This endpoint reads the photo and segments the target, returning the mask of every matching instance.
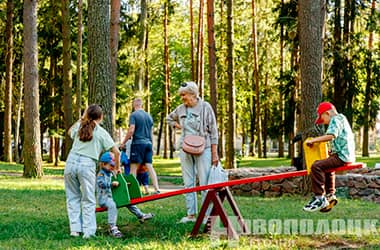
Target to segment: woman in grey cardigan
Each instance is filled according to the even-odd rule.
[[[201,100],[198,94],[198,86],[193,82],[186,82],[181,84],[179,91],[182,102],[174,111],[167,116],[167,121],[169,125],[182,131],[179,143],[180,152],[179,153],[184,184],[186,188],[194,187],[196,183],[196,176],[198,175],[200,185],[206,185],[207,181],[212,165],[217,165],[219,159],[217,151],[218,137],[218,133],[216,120],[214,112],[211,106],[208,102]],[[205,137],[205,149],[201,155],[192,155],[187,153],[182,150],[182,145],[185,135],[199,135]],[[195,216],[198,210],[196,192],[185,194],[187,215],[180,220],[181,223],[196,222]],[[202,203],[206,195],[206,191],[202,191]]]

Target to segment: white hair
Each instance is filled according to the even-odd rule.
[[[195,82],[189,81],[190,82],[186,82],[182,83],[179,89],[179,93],[185,92],[193,94],[198,97],[199,91],[197,84]]]

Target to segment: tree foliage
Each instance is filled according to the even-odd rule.
[[[164,67],[164,38],[163,33],[164,1],[147,1],[142,10],[139,1],[121,1],[120,23],[116,83],[116,117],[111,117],[112,104],[108,103],[112,90],[105,88],[111,80],[109,53],[110,40],[106,30],[110,24],[108,13],[110,1],[103,1],[100,10],[106,13],[101,20],[104,30],[95,34],[93,20],[100,16],[91,16],[91,11],[99,1],[83,1],[83,71],[78,71],[76,62],[78,50],[77,39],[78,28],[77,1],[69,1],[71,60],[67,62],[63,60],[63,42],[61,1],[39,1],[37,14],[38,24],[38,91],[42,97],[39,101],[41,140],[48,136],[63,140],[66,128],[64,114],[67,105],[63,101],[64,66],[69,63],[72,74],[72,92],[66,90],[66,96],[71,94],[72,104],[76,101],[77,71],[83,75],[82,110],[88,102],[104,102],[107,113],[105,127],[112,128],[111,120],[116,119],[116,128],[126,129],[131,111],[131,101],[135,96],[150,97],[149,108],[157,129],[165,111],[163,100],[165,76]],[[256,8],[255,20],[257,33],[257,80],[253,79],[254,71],[254,50],[252,36],[252,10],[250,1],[234,0],[232,8],[234,21],[232,29],[234,33],[233,64],[234,83],[236,88],[235,103],[236,126],[232,134],[227,134],[228,98],[228,67],[227,32],[228,22],[226,1],[215,1],[214,12],[215,27],[216,85],[218,89],[217,103],[221,156],[228,136],[235,136],[239,143],[234,145],[236,152],[240,153],[236,147],[242,143],[250,146],[250,155],[256,154],[258,148],[264,149],[264,158],[272,143],[276,144],[279,137],[283,136],[290,149],[292,136],[301,130],[300,119],[302,112],[314,113],[314,102],[307,111],[300,107],[303,102],[300,65],[299,6],[298,0],[286,0],[254,1]],[[372,3],[379,5],[379,1],[325,0],[325,28],[323,34],[323,69],[320,82],[322,94],[317,100],[329,100],[335,103],[339,111],[348,117],[355,131],[366,127],[375,128],[380,99],[380,42],[379,11],[372,11]],[[181,82],[192,79],[192,62],[189,1],[168,1],[168,42],[170,77],[169,111],[181,103],[177,91]],[[21,77],[23,30],[22,3],[14,1],[13,29],[14,33],[13,97],[12,118],[14,125],[16,120],[16,105],[19,95]],[[204,39],[204,98],[210,102],[210,93],[207,39]],[[5,110],[5,61],[0,66],[1,81],[0,90],[0,116]],[[142,73],[142,64],[150,87],[136,92],[135,83]],[[0,30],[5,34],[6,20],[6,1],[0,1]],[[142,23],[145,17],[146,21],[147,48],[143,57],[141,51]],[[199,2],[193,0],[194,32],[196,37],[198,29]],[[0,38],[0,54],[5,60],[6,46],[5,35]],[[0,128],[0,155],[3,155],[3,137],[4,125],[2,121]],[[104,63],[96,72],[91,65],[95,62]],[[89,50],[95,45],[90,43],[101,41],[102,45],[95,50]],[[369,48],[368,41],[370,33],[374,34],[373,45]],[[257,131],[257,121],[263,122],[263,131]],[[94,88],[100,91],[93,92],[93,84],[101,83],[102,88]],[[283,43],[283,55],[280,50],[281,28]],[[264,142],[257,146],[257,139],[260,135]],[[254,89],[255,80],[260,88],[257,93]],[[21,137],[24,142],[25,132],[21,126]],[[261,104],[257,111],[257,100]],[[205,33],[208,27],[204,24]],[[27,112],[24,106],[22,112]]]

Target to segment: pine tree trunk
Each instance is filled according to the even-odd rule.
[[[228,114],[227,129],[226,156],[226,160],[225,167],[228,169],[236,168],[235,151],[235,136],[236,120],[235,105],[236,96],[235,98],[234,60],[234,45],[233,41],[234,37],[233,26],[234,28],[233,19],[233,0],[226,0],[227,8],[227,58],[228,70],[227,68],[228,82],[226,88],[227,92]]]
[[[5,100],[4,103],[5,104],[4,123],[4,159],[7,163],[12,161],[12,108],[13,78],[12,80],[13,74],[13,11],[14,5],[13,0],[7,0],[7,9],[6,32],[6,59],[5,57],[6,63],[5,67],[6,69]]]
[[[23,53],[24,57],[25,87],[24,106],[25,110],[24,123],[24,143],[23,147],[24,163],[24,168],[23,177],[35,177],[40,178],[43,174],[41,153],[40,130],[39,104],[38,59],[37,32],[37,0],[32,0],[30,1],[24,1],[23,17],[24,31],[24,49]]]
[[[20,81],[18,97],[17,109],[16,122],[15,132],[14,145],[14,154],[16,163],[20,163],[21,162],[19,149],[20,139],[20,131],[22,104],[23,100],[24,76],[24,65],[22,62],[20,72]]]
[[[146,33],[145,38],[146,36],[144,47],[144,70],[145,68],[144,77],[144,88],[146,92],[146,93],[150,93],[150,85],[149,72],[148,53],[148,44],[149,38],[148,40],[149,34],[149,30],[147,26],[145,31]],[[150,113],[150,107],[151,99],[151,95],[147,95],[145,99],[145,107],[147,112]]]
[[[190,0],[189,6],[190,14],[190,28],[191,52],[191,73],[192,81],[196,81],[196,75],[194,53],[194,25],[193,8],[193,2],[194,1]]]
[[[301,128],[303,140],[311,135],[315,136],[314,123],[316,116],[316,111],[318,104],[322,98],[322,77],[323,33],[324,17],[325,15],[324,0],[305,0],[299,2],[299,13],[300,47],[300,54],[301,86]],[[305,177],[304,180],[302,189],[305,194],[310,190],[311,186],[309,177]]]
[[[144,76],[145,70],[145,47],[147,20],[147,4],[146,0],[141,0],[140,2],[140,6],[141,12],[139,20],[140,20],[138,35],[138,49],[137,47],[138,58],[142,58],[144,60],[139,60],[135,75],[135,84],[134,89],[137,91],[143,91]]]
[[[368,49],[366,61],[366,80],[365,97],[363,113],[364,117],[363,124],[364,122],[363,134],[362,157],[369,157],[369,131],[370,113],[370,109],[372,101],[374,95],[372,89],[372,64],[373,64],[372,60],[374,33],[373,35],[374,25],[369,27]],[[371,15],[370,19],[373,20],[375,17],[376,1],[372,0],[371,11]]]
[[[218,147],[218,154],[220,158],[224,158],[225,154],[225,129],[226,119],[222,118],[225,117],[226,111],[226,106],[224,105],[220,105],[218,110],[218,114],[216,114],[218,118],[218,126],[219,124],[218,130],[219,134]],[[221,51],[223,53],[221,57],[224,58],[218,62],[222,61],[224,62],[218,64],[218,67],[220,74],[218,75],[219,87],[224,90],[226,89],[226,83],[225,79],[226,73],[224,60],[226,54]],[[224,7],[224,1],[220,1],[220,11],[219,9],[220,17],[220,23],[224,24],[225,22]],[[225,42],[225,40],[224,33],[221,33],[219,37],[219,47],[222,48]],[[225,91],[219,91],[218,94],[218,99],[220,104],[222,100],[226,100],[225,93]]]
[[[115,128],[116,124],[116,119],[115,121],[116,113],[116,94],[117,76],[118,68],[117,70],[118,47],[119,40],[120,20],[120,12],[121,4],[120,0],[111,0],[111,15],[110,38],[111,61],[111,91],[112,105],[111,116],[112,128]],[[113,137],[116,138],[116,134],[113,134]]]
[[[169,15],[168,10],[169,6],[169,0],[166,0],[164,6],[164,63],[165,78],[164,95],[164,118],[165,116],[166,118],[169,113],[169,102],[170,82],[170,69],[169,54],[168,33],[168,21]],[[166,122],[166,119],[163,120],[164,143],[164,149],[163,156],[166,160],[168,157],[167,152],[169,148],[170,135],[168,131],[168,126]]]
[[[209,51],[208,49],[209,63],[209,78],[210,94],[211,106],[213,107],[216,118],[217,120],[217,98],[216,65],[216,50],[214,28],[214,0],[210,0],[208,1],[207,2],[207,13],[208,41],[208,45]]]
[[[344,70],[343,66],[342,43],[342,38],[341,15],[341,0],[335,0],[334,13],[334,50],[333,55],[334,55],[332,68],[333,72],[334,82],[334,104],[338,110],[343,110],[345,104],[344,102],[347,89],[343,78],[343,70]]]
[[[64,123],[65,129],[67,132],[72,125],[73,123],[72,93],[72,83],[71,60],[71,40],[70,15],[69,8],[70,0],[61,0],[62,16],[62,27],[63,49],[63,75],[64,97]],[[69,134],[65,132],[65,137],[64,146],[65,150],[64,155],[61,156],[64,161],[66,159],[72,144],[72,140]]]
[[[204,57],[203,49],[204,37],[204,25],[203,21],[204,7],[204,0],[200,0],[199,5],[199,12],[198,29],[198,33],[197,54],[197,82],[199,89],[199,95],[203,100],[204,94],[204,80],[203,76],[204,62],[203,63]]]
[[[253,50],[254,59],[254,63],[253,78],[255,82],[255,100],[256,102],[255,107],[256,109],[255,114],[256,120],[255,124],[256,126],[257,148],[257,153],[259,158],[263,157],[262,156],[262,133],[261,122],[260,91],[259,75],[258,58],[257,33],[256,22],[256,11],[255,0],[252,0],[252,37],[254,52]]]
[[[82,58],[83,36],[83,2],[82,0],[78,0],[78,24],[77,45],[77,73],[76,78],[77,82],[76,91],[76,109],[77,119],[80,119],[82,115],[81,109],[82,105]]]
[[[278,144],[279,142],[278,153],[278,157],[284,157],[284,135],[285,113],[285,105],[284,94],[280,90],[279,97],[279,106],[280,120],[281,118],[279,129]],[[282,22],[280,25],[280,80],[281,78],[280,84],[280,88],[284,87],[283,86],[284,66],[284,25]],[[284,6],[284,0],[281,0],[281,8],[285,7]],[[289,153],[295,152],[293,151],[289,151]],[[294,154],[289,157],[294,157]]]
[[[104,114],[103,127],[113,136],[113,121],[114,117],[112,117],[113,107],[113,94],[111,64],[110,37],[110,0],[88,0],[88,40],[89,68],[88,72],[89,92],[89,104],[98,104],[102,105]]]

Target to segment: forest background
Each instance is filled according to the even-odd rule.
[[[24,177],[41,176],[42,143],[44,135],[48,135],[49,144],[48,161],[56,163],[66,158],[71,142],[65,132],[80,116],[88,103],[101,103],[105,111],[104,127],[118,139],[121,130],[127,128],[129,115],[132,111],[131,102],[135,97],[143,97],[146,109],[155,120],[156,154],[166,158],[174,157],[176,133],[166,125],[165,118],[180,102],[177,90],[183,81],[193,80],[199,85],[201,97],[210,102],[216,112],[220,136],[219,151],[229,169],[236,166],[236,138],[241,138],[245,154],[266,158],[268,151],[269,140],[276,142],[279,157],[296,157],[296,145],[291,141],[297,134],[310,135],[310,129],[322,134],[323,128],[312,125],[316,115],[315,110],[319,102],[324,100],[333,102],[339,111],[346,115],[356,134],[357,148],[363,156],[369,156],[370,150],[377,150],[375,125],[380,101],[380,53],[379,0],[288,1],[282,0],[171,1],[167,0],[142,1],[98,0],[26,1],[0,0],[0,30],[4,35],[0,40],[1,65],[0,106],[0,156],[3,161],[24,161]]]

